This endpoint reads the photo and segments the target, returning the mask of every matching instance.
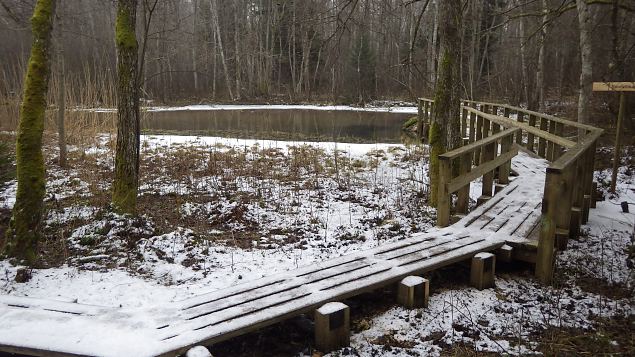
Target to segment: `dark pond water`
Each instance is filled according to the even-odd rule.
[[[414,114],[379,112],[310,110],[296,109],[245,109],[241,110],[193,110],[145,112],[141,128],[147,133],[162,133],[268,139],[322,141],[399,143],[403,141],[401,125]]]

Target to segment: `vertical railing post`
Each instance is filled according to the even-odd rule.
[[[493,197],[493,184],[494,172],[490,171],[483,175],[482,182],[482,196],[487,199]],[[495,148],[495,143],[491,143],[483,147],[481,156],[481,160],[480,164],[488,162],[492,160],[496,157]]]
[[[469,124],[469,142],[471,143],[475,141],[475,137],[476,133],[475,131],[476,121],[476,114],[472,112],[470,113]]]
[[[547,143],[546,139],[542,138],[539,138],[538,151],[538,155],[543,158],[546,158],[546,147]],[[547,131],[548,127],[548,119],[541,116],[540,121],[540,130],[545,131]]]
[[[509,184],[509,176],[511,168],[511,160],[504,163],[499,169],[499,175],[498,179],[501,184]],[[513,134],[511,134],[501,139],[501,155],[506,153],[510,151],[512,146]]]
[[[469,205],[469,201],[470,183],[468,182],[466,186],[462,187],[458,192],[456,207],[457,213],[466,214],[468,210]],[[459,176],[461,176],[467,173],[471,170],[473,155],[470,151],[470,153],[465,154],[460,157]]]
[[[522,145],[523,144],[522,131],[523,130],[519,131],[518,131],[516,135],[516,142],[518,145]],[[523,123],[524,121],[524,117],[523,119],[524,113],[519,110],[517,112],[517,120],[519,123]]]
[[[555,161],[562,155],[563,151],[563,147],[559,145],[555,144],[554,143],[553,156],[553,161]],[[564,133],[564,124],[562,123],[556,123],[554,132],[556,136],[562,137]]]
[[[438,156],[439,168],[437,206],[437,225],[440,227],[445,227],[449,225],[450,217],[450,202],[451,204],[449,189],[449,183],[451,179],[451,161],[448,157]]]
[[[595,150],[596,146],[596,142],[593,142],[588,148],[584,158],[585,166],[585,171],[583,188],[583,207],[582,218],[581,220],[583,224],[587,224],[589,217],[589,212],[591,207],[592,191],[593,187],[594,165]]]
[[[483,137],[483,118],[481,115],[477,115],[476,120],[476,130],[475,141],[480,141]],[[481,148],[477,148],[474,152],[474,164],[479,166],[481,162],[480,158],[481,152]]]
[[[528,133],[527,136],[527,142],[526,147],[529,151],[534,152],[535,139],[535,135],[532,133]],[[530,114],[529,117],[528,124],[533,127],[535,127],[536,121],[536,116]]]
[[[554,161],[554,159],[555,143],[549,141],[547,145],[547,148],[546,159],[550,161]],[[556,124],[555,120],[554,122],[552,119],[549,123],[549,127],[548,129],[549,133],[554,134],[555,134]]]
[[[585,169],[585,160],[581,157],[576,160],[572,165],[572,170],[574,170],[574,175],[575,179],[572,185],[572,193],[571,218],[569,232],[569,237],[572,239],[577,239],[579,235],[582,218],[582,214],[584,202],[584,186],[582,177],[584,177]]]
[[[467,138],[467,125],[468,119],[467,121],[468,116],[468,112],[466,108],[464,106],[461,111],[462,112],[461,123],[461,136],[463,139]]]
[[[555,213],[558,202],[558,193],[561,182],[561,177],[560,172],[551,170],[548,167],[545,183],[542,206],[541,229],[538,244],[535,274],[540,281],[546,284],[550,284],[553,276],[555,235],[556,227]]]

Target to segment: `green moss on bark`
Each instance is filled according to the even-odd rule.
[[[117,5],[117,16],[115,28],[117,51],[118,74],[117,91],[117,107],[118,111],[117,128],[117,140],[115,160],[115,176],[113,184],[112,204],[116,212],[126,214],[135,214],[138,185],[140,124],[139,123],[139,91],[137,83],[137,67],[138,63],[137,44],[135,33],[135,25],[137,0],[118,0]]]
[[[117,13],[115,28],[116,45],[120,49],[137,50],[137,43],[135,29],[135,19],[131,17],[130,11],[124,6],[119,6]]]
[[[33,41],[25,79],[23,98],[20,114],[16,144],[17,181],[18,186],[12,218],[7,233],[7,245],[5,249],[7,254],[31,264],[35,261],[38,241],[39,241],[45,191],[45,169],[42,148],[42,136],[44,127],[46,104],[46,97],[50,75],[49,68],[49,62],[53,16],[56,4],[56,0],[38,0],[31,20],[33,33]]]

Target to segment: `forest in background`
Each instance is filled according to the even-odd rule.
[[[361,104],[374,99],[411,99],[433,93],[437,73],[439,13],[436,0],[142,0],[138,10],[137,35],[145,64],[142,68],[142,98],[162,103],[210,101],[270,102],[294,102],[307,101]],[[493,98],[538,109],[546,99],[558,101],[576,94],[580,86],[580,34],[575,0],[470,0],[464,2],[462,27],[460,31],[461,69],[463,97],[479,99]],[[50,96],[52,100],[63,77],[69,105],[115,107],[116,55],[114,37],[115,1],[91,0],[66,0],[59,3],[54,29],[54,63]],[[592,80],[635,81],[635,3],[619,0],[591,0],[590,4]],[[5,104],[18,103],[29,50],[30,36],[29,19],[35,0],[0,0],[0,94]]]

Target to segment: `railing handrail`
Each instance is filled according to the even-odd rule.
[[[597,141],[604,131],[603,129],[596,128],[596,130],[588,134],[581,138],[575,146],[571,148],[555,161],[551,163],[549,167],[547,168],[547,172],[560,172],[564,170],[572,164],[576,162],[583,153],[592,145]]]
[[[561,146],[568,148],[575,147],[576,142],[550,133],[539,128],[505,117],[491,114],[483,112],[471,107],[465,106],[461,108],[476,114],[484,118],[503,126],[513,126],[518,128]]]
[[[568,119],[562,118],[547,114],[534,111],[527,109],[506,104],[493,103],[480,101],[468,100],[462,100],[462,102],[480,104],[492,106],[496,106],[501,108],[505,108],[516,111],[520,111],[526,114],[535,116],[541,118],[571,126],[586,130],[591,132],[601,130],[593,126],[581,123]]]
[[[509,128],[504,130],[480,140],[455,149],[439,155],[439,159],[450,160],[459,157],[468,153],[476,151],[476,150],[499,140],[505,137],[516,133],[522,129],[518,128]]]

